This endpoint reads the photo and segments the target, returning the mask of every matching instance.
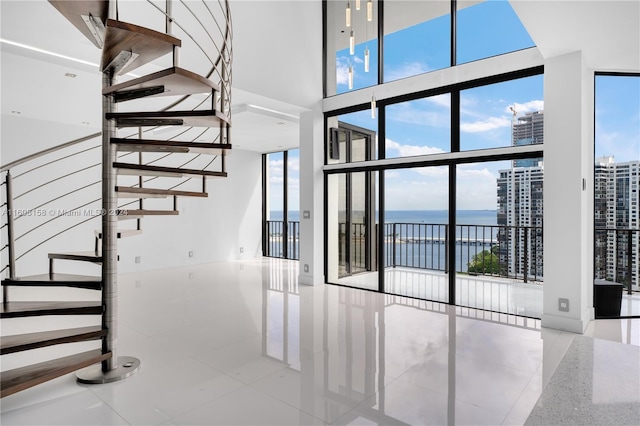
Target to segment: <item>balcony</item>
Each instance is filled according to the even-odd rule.
[[[387,293],[427,300],[446,302],[449,297],[448,272],[453,268],[456,272],[456,305],[541,319],[543,306],[543,234],[541,226],[456,225],[455,259],[449,259],[448,225],[421,223],[385,223],[383,227],[385,289]],[[638,252],[640,231],[615,229],[596,229],[595,243],[595,278],[619,282],[625,284],[620,316],[640,316],[640,293],[638,289]],[[336,284],[376,290],[379,284],[377,259],[367,260],[365,224],[350,223],[350,244],[347,244],[346,223],[339,223],[339,238],[340,277]],[[299,222],[289,222],[286,231],[283,221],[267,221],[266,226],[266,256],[299,259]],[[284,256],[283,241],[287,241],[287,256]],[[632,277],[630,288],[628,277]],[[350,251],[347,257],[347,245]]]

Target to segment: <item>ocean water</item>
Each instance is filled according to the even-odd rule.
[[[446,230],[444,225],[448,223],[448,210],[390,210],[385,212],[385,266],[395,265],[439,270],[445,270],[447,261],[444,241]],[[469,262],[476,254],[489,249],[497,240],[497,229],[488,226],[497,226],[497,212],[493,210],[458,210],[456,216],[457,223],[456,232],[456,257],[454,261],[455,269],[460,272],[467,272]],[[357,263],[364,263],[362,246],[364,227],[357,225],[359,221],[355,219],[356,223],[352,228],[353,239],[352,248],[352,258]],[[281,250],[280,241],[271,241],[272,254],[276,255]],[[282,211],[272,211],[270,217],[272,221],[281,221],[283,216]],[[299,211],[288,213],[289,222],[299,222]],[[291,236],[289,246],[289,253],[295,250]]]
[[[387,210],[385,213],[385,223],[417,223],[444,224],[448,223],[448,210]],[[458,210],[456,214],[457,223],[465,225],[497,225],[497,210]],[[283,220],[283,211],[270,211],[270,220],[277,221]],[[290,211],[288,214],[289,221],[299,221],[299,211]]]

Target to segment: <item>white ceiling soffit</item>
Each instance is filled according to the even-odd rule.
[[[588,66],[596,70],[640,71],[640,2],[636,0],[535,0],[510,0],[511,5],[544,57],[549,58],[576,51],[582,51]]]

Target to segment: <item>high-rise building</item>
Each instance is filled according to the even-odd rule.
[[[640,198],[638,193],[640,180],[640,161],[616,163],[613,157],[602,157],[595,160],[595,186],[594,190],[595,206],[594,224],[596,229],[595,240],[595,271],[596,277],[626,284],[631,280],[633,287],[637,288],[639,284],[640,270],[638,259],[640,248],[640,234],[637,230],[640,224]],[[631,263],[632,269],[628,271]]]
[[[500,244],[500,261],[503,274],[535,280],[543,277],[543,244],[542,235],[543,213],[543,195],[544,165],[540,162],[536,167],[517,167],[499,171],[500,175],[497,181],[498,201],[498,214],[497,219],[500,230],[498,237]]]
[[[537,111],[533,112],[529,112],[522,116],[516,117],[515,115],[512,125],[512,145],[517,146],[537,144],[542,144],[544,140],[543,132],[544,126],[544,111]],[[536,167],[543,158],[535,158],[531,159],[521,159],[513,161],[513,167]]]

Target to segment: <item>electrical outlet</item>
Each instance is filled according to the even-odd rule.
[[[304,272],[307,273],[309,272],[309,266],[308,264],[304,264]]]
[[[240,253],[243,253],[244,252],[244,248],[242,247],[239,248]]]
[[[141,282],[138,280],[135,281],[135,286],[136,288],[140,288],[141,286]]]
[[[141,258],[140,256],[136,256],[134,260],[136,264],[142,263],[141,262]]]
[[[558,302],[559,304],[559,308],[558,306],[559,311],[565,312],[569,312],[569,300],[565,298],[559,298]]]
[[[193,279],[194,277],[194,273],[192,272],[190,272],[188,276],[190,278],[188,279]]]
[[[188,253],[188,257],[191,258],[193,258],[194,254],[194,253],[193,251],[189,251]]]

